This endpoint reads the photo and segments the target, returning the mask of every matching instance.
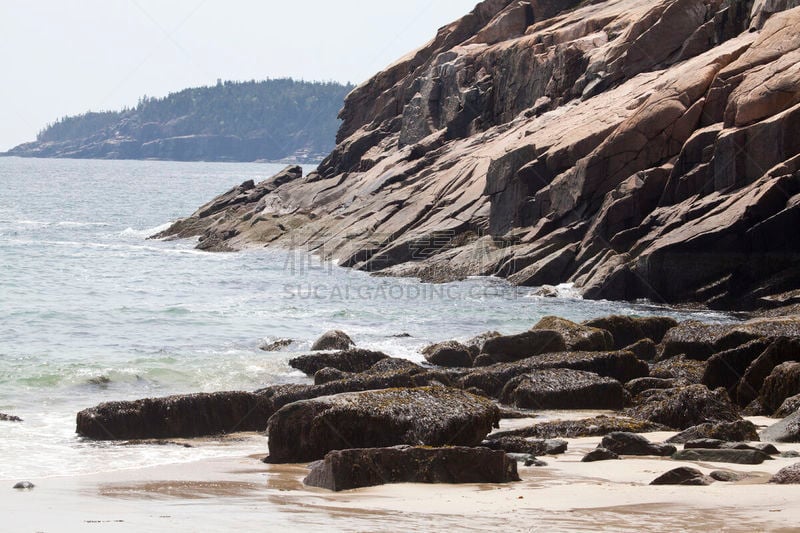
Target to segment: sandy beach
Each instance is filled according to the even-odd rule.
[[[261,463],[262,454],[83,476],[31,479],[36,486],[31,492],[10,489],[17,480],[5,480],[5,495],[0,501],[6,530],[25,532],[90,531],[226,531],[244,527],[281,531],[435,531],[458,530],[550,531],[661,531],[665,530],[792,531],[800,521],[800,486],[778,486],[766,484],[771,475],[799,460],[784,457],[756,466],[675,462],[670,459],[636,458],[585,464],[580,459],[600,442],[600,438],[571,439],[566,455],[545,457],[548,467],[520,467],[521,482],[505,485],[390,485],[336,493],[304,487],[302,481],[308,471],[305,465],[278,466]],[[707,473],[718,468],[749,473],[753,476],[739,483],[716,483],[707,487],[649,486],[650,482],[664,472],[687,463]],[[503,421],[503,429],[529,424],[534,420]],[[663,441],[673,433],[646,434],[651,441]],[[779,445],[780,451],[800,450],[800,445]],[[764,425],[769,419],[750,419]]]

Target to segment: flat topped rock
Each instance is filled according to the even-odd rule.
[[[765,461],[773,458],[759,450],[719,449],[689,449],[677,452],[671,457],[677,461],[715,462],[756,465],[761,464]]]
[[[473,483],[506,483],[519,481],[516,462],[503,452],[480,448],[457,447],[437,448],[398,446],[387,448],[353,449],[333,451],[327,454],[324,459],[311,465],[311,471],[304,481],[306,485],[337,491],[394,483],[443,483],[450,484]]]
[[[323,368],[331,368],[345,372],[364,372],[381,360],[389,358],[386,353],[354,348],[331,353],[314,353],[293,358],[288,361],[290,366],[311,376]]]
[[[618,410],[623,408],[625,400],[624,389],[619,381],[589,372],[567,369],[542,369],[514,378],[506,384],[500,396],[501,403],[529,409],[599,409]]]
[[[295,402],[284,406],[269,419],[269,463],[298,463],[322,459],[328,451],[355,448],[376,448],[405,444],[435,446],[478,446],[500,419],[498,408],[490,401],[460,390],[440,387],[376,390],[354,393],[348,393]]]

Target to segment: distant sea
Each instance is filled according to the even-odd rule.
[[[74,435],[76,412],[102,402],[203,391],[250,390],[277,383],[304,382],[306,378],[286,365],[289,358],[308,348],[313,339],[328,329],[345,329],[361,346],[422,362],[418,349],[433,341],[468,338],[491,329],[506,333],[525,331],[546,314],[581,320],[609,314],[658,314],[726,321],[726,314],[678,312],[651,305],[582,301],[566,286],[561,288],[562,299],[536,297],[533,290],[512,287],[499,279],[474,279],[438,286],[407,279],[377,278],[311,258],[301,250],[260,250],[229,254],[196,252],[192,241],[153,241],[146,238],[219,194],[248,179],[263,180],[281,169],[282,165],[63,160],[0,158],[0,412],[21,416],[23,423],[0,422],[0,480],[78,474],[266,451],[266,438],[258,435],[235,441],[207,439],[192,447],[91,443]],[[267,353],[259,347],[282,337],[296,340],[288,352]]]

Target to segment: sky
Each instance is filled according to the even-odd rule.
[[[61,117],[90,111],[113,110],[135,105],[141,96],[161,97],[184,88],[215,84],[217,79],[238,81],[282,77],[360,83],[389,64],[433,38],[438,28],[470,12],[477,0],[169,0],[0,0],[0,63],[4,77],[0,83],[0,152],[33,139],[43,127]]]

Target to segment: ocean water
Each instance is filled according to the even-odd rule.
[[[563,298],[545,299],[496,279],[477,279],[437,286],[406,279],[378,278],[318,261],[299,250],[261,250],[230,254],[196,252],[192,241],[156,241],[146,239],[175,219],[189,214],[210,199],[247,179],[263,180],[282,168],[278,165],[21,159],[0,157],[0,412],[21,416],[23,423],[0,422],[0,480],[79,474],[266,451],[266,438],[254,435],[241,439],[204,439],[191,447],[92,443],[75,436],[75,413],[102,402],[203,391],[250,390],[277,383],[306,381],[286,363],[327,329],[344,329],[361,346],[420,361],[419,349],[432,341],[467,338],[491,329],[510,334],[527,329],[545,315],[581,320],[614,313],[645,315],[654,314],[718,321],[732,320],[725,314],[671,310],[654,305],[582,301],[564,287]],[[288,352],[264,353],[260,345],[281,338],[295,339]]]

